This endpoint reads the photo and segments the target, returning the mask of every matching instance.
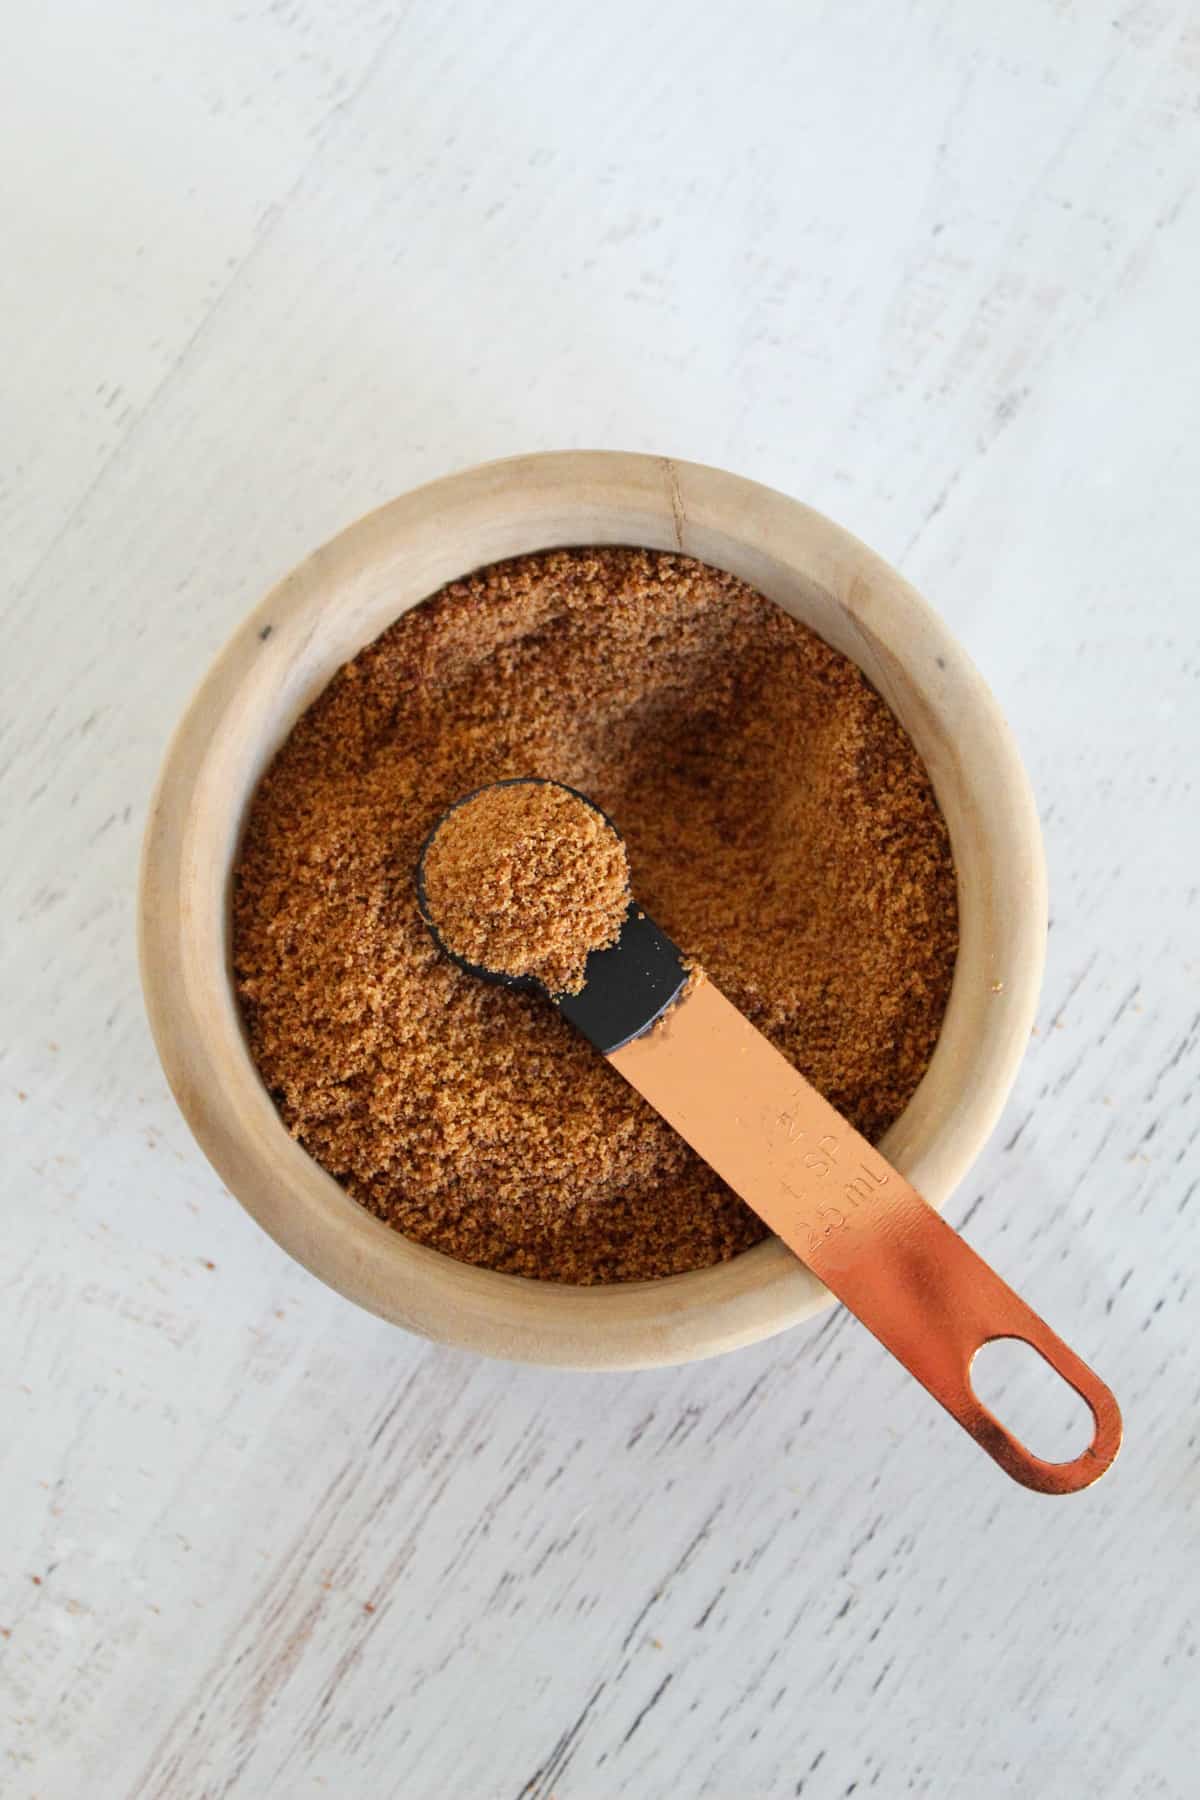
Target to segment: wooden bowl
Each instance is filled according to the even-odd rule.
[[[993,1130],[1031,1031],[1043,964],[1046,917],[1042,841],[1030,787],[1007,727],[982,679],[936,615],[899,575],[846,532],[793,499],[716,469],[638,454],[566,453],[512,458],[433,483],[372,513],[306,559],[244,622],[205,678],[169,745],[145,837],[140,898],[141,971],[149,1017],[168,1081],[201,1147],[232,1192],[289,1254],[350,1299],[409,1330],[499,1357],[583,1368],[632,1368],[681,1362],[730,1350],[782,1331],[833,1303],[828,1291],[774,1239],[716,1268],[652,1282],[585,1288],[538,1282],[467,1266],[407,1239],[368,1214],[287,1134],[249,1056],[230,972],[230,884],[240,833],[257,781],[294,723],[342,664],[406,610],[448,582],[495,560],[556,545],[623,544],[684,552],[742,577],[855,661],[904,724],[929,770],[950,831],[958,877],[962,939],[949,1007],[933,1061],[910,1105],[883,1140],[883,1151],[935,1206],[943,1204]]]

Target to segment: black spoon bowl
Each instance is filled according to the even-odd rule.
[[[425,886],[425,859],[435,839],[449,815],[491,788],[538,785],[560,788],[587,806],[620,838],[613,820],[589,797],[568,784],[531,776],[514,778],[481,787],[460,798],[438,818],[421,847],[414,875],[419,910],[437,948],[464,972],[495,985],[543,994],[601,1053],[607,1055],[642,1034],[671,1006],[686,985],[689,976],[679,949],[632,898],[616,943],[589,954],[580,993],[553,996],[536,977],[511,975],[472,962],[455,952],[441,935]]]

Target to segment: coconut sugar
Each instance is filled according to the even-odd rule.
[[[667,1276],[731,1258],[764,1236],[763,1225],[541,995],[484,984],[438,953],[416,905],[413,869],[431,827],[460,798],[494,782],[534,775],[580,789],[616,822],[630,859],[633,893],[669,935],[862,1133],[875,1140],[906,1106],[932,1055],[950,990],[957,930],[954,872],[946,830],[922,764],[902,727],[851,661],[736,578],[678,555],[610,548],[548,551],[488,567],[410,611],[338,673],[283,744],[252,803],[234,890],[234,964],[253,1057],[291,1134],[371,1212],[414,1239],[465,1261],[527,1276],[586,1284]]]
[[[532,780],[493,785],[459,803],[445,815],[421,860],[428,914],[445,948],[474,966],[512,978],[533,978],[554,996],[580,992],[583,986],[588,955],[617,941],[629,904],[629,866],[622,840],[596,809],[561,786]]]

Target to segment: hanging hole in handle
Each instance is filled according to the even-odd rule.
[[[1082,1454],[1091,1443],[1097,1426],[1090,1407],[1074,1387],[1064,1379],[1040,1351],[1020,1337],[1000,1336],[984,1343],[972,1358],[968,1377],[977,1399],[1031,1455],[1051,1463],[1068,1463]]]

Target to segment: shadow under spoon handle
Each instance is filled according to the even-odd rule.
[[[1036,1491],[1059,1494],[1085,1489],[1109,1467],[1119,1450],[1123,1426],[1115,1397],[1100,1379],[709,981],[701,979],[651,1031],[610,1052],[608,1059],[791,1249],[908,1369],[1012,1479]],[[970,1380],[971,1362],[981,1346],[1000,1337],[1022,1340],[1039,1353],[1090,1408],[1095,1428],[1089,1448],[1068,1462],[1050,1463],[1032,1454],[977,1398]]]

